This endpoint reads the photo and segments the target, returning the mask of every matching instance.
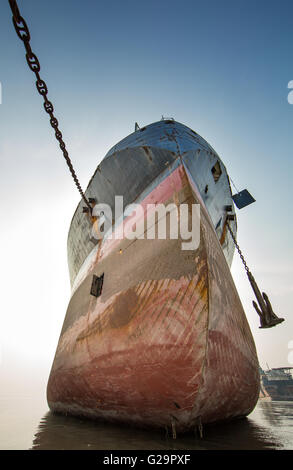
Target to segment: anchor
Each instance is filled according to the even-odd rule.
[[[260,327],[261,329],[273,327],[283,322],[285,318],[279,318],[274,312],[271,305],[269,298],[265,292],[261,293],[255,280],[252,274],[249,269],[238,244],[236,240],[232,230],[228,222],[228,219],[226,219],[226,224],[236,248],[239,254],[246,271],[249,280],[252,288],[256,297],[258,304],[254,301],[252,301],[253,306],[258,314],[260,318]]]
[[[284,321],[284,318],[279,318],[273,311],[269,298],[265,292],[261,293],[253,276],[250,271],[247,271],[247,275],[258,302],[258,304],[253,300],[252,303],[254,307],[260,318],[261,326],[258,328],[270,328]]]

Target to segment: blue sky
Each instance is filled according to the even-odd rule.
[[[258,330],[258,318],[251,305],[253,294],[236,253],[232,272],[254,336],[261,365],[275,367],[288,365],[289,343],[293,338],[292,297],[293,293],[291,191],[292,186],[293,106],[288,103],[288,82],[293,79],[292,41],[293,23],[293,5],[291,1],[231,0],[216,1],[162,0],[144,2],[132,1],[18,0],[19,7],[31,30],[31,47],[41,61],[41,77],[46,81],[64,139],[84,189],[98,164],[111,146],[134,130],[134,122],[145,125],[160,119],[162,115],[171,116],[195,130],[209,142],[221,157],[233,181],[240,190],[246,186],[256,199],[256,203],[238,212],[238,240],[250,267],[261,288],[269,294],[276,313],[287,320],[272,330]],[[0,4],[0,81],[2,85],[2,102],[0,109],[1,274],[2,293],[0,298],[2,371],[8,371],[10,362],[14,360],[40,368],[45,380],[49,372],[70,295],[66,248],[68,227],[79,198],[68,171],[34,85],[34,78],[25,61],[24,49],[13,28],[8,1]]]

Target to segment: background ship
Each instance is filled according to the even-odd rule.
[[[266,371],[261,369],[260,371],[261,387],[260,398],[270,397],[274,401],[293,401],[293,377],[292,375],[293,367],[282,367],[280,368],[273,368]]]
[[[47,388],[48,404],[53,411],[134,424],[141,426],[172,427],[181,432],[189,430],[198,424],[231,419],[249,414],[256,404],[259,394],[259,367],[254,341],[229,269],[234,251],[233,239],[227,229],[228,220],[235,237],[237,228],[236,218],[227,171],[219,156],[203,138],[189,128],[171,119],[162,120],[138,129],[112,148],[98,167],[86,190],[86,196],[93,204],[106,202],[115,212],[115,195],[123,195],[125,205],[135,202],[145,208],[148,203],[161,204],[187,204],[191,213],[193,203],[200,205],[200,242],[198,248],[188,251],[181,250],[182,239],[110,239],[106,233],[100,242],[92,237],[93,219],[81,200],[72,219],[68,237],[68,259],[72,290],[72,294],[61,333]],[[129,217],[121,217],[119,228],[127,224]]]

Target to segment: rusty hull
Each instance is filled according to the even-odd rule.
[[[47,399],[52,411],[133,424],[139,426],[163,427],[175,424],[178,432],[184,432],[194,427],[200,418],[203,424],[250,414],[256,403],[259,393],[258,362],[254,342],[228,266],[205,205],[182,162],[174,170],[166,173],[165,179],[156,185],[144,201],[169,202],[201,203],[200,244],[195,251],[181,251],[181,240],[120,240],[104,241],[103,246],[95,251],[87,270],[76,285],[68,308],[47,387]],[[104,283],[101,297],[97,298],[90,295],[92,276],[104,274]]]

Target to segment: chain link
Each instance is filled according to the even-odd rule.
[[[245,260],[241,250],[237,242],[230,226],[228,222],[229,221],[226,221],[227,227],[231,235],[233,241],[239,254],[243,264],[248,275],[250,272],[250,271]]]
[[[20,17],[20,15],[16,0],[9,0],[9,2],[13,15],[14,18],[18,21]]]
[[[55,136],[71,173],[73,179],[82,198],[90,210],[91,213],[92,207],[85,196],[77,177],[64,142],[60,131],[58,127],[59,123],[53,113],[54,109],[53,105],[47,98],[48,89],[44,80],[42,80],[39,74],[41,67],[38,58],[32,51],[30,44],[30,33],[27,24],[20,14],[16,0],[8,0],[14,17],[12,18],[15,29],[18,36],[23,42],[26,50],[26,60],[29,67],[36,77],[36,86],[39,94],[43,96],[44,102],[44,108],[50,117],[50,123],[55,132]]]

